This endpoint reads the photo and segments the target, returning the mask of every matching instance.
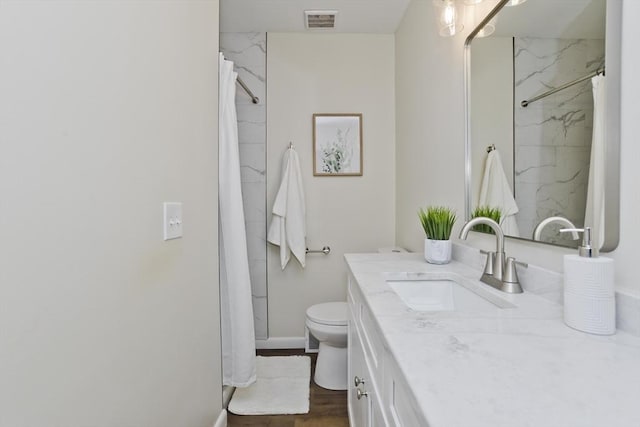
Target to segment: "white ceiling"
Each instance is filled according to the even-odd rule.
[[[505,7],[499,12],[495,36],[513,36],[576,39],[580,38],[595,39],[603,39],[605,34],[605,22],[606,0],[530,0],[516,7]]]
[[[370,33],[394,33],[398,26],[411,0],[221,0],[220,9],[220,32],[307,32]],[[604,38],[604,16],[606,0],[530,0],[516,7],[506,7],[499,13],[496,36],[524,36],[558,38]],[[304,10],[337,10],[336,28],[327,30],[306,30],[304,22]],[[498,0],[485,1],[479,12],[483,10],[487,12]]]
[[[406,8],[411,0],[220,0],[220,32],[299,32],[310,31],[350,33],[394,33],[403,17]],[[328,30],[306,30],[304,22],[304,10],[337,10],[336,28]]]

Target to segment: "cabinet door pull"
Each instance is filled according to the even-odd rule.
[[[368,392],[360,390],[361,389],[356,389],[356,396],[359,401],[362,397],[368,397]]]
[[[356,377],[355,375],[354,380],[355,387],[357,387],[362,384],[365,384],[365,380],[364,379],[357,376]]]

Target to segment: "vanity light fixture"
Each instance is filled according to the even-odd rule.
[[[439,34],[444,37],[451,37],[461,32],[464,27],[463,22],[464,15],[467,11],[466,7],[473,7],[478,6],[485,0],[432,0],[437,10]],[[477,35],[477,37],[486,37],[492,34],[495,30],[497,19],[495,18],[488,22],[485,26]],[[527,0],[511,0],[515,4],[526,1]]]
[[[438,8],[438,16],[439,34],[444,37],[448,37],[453,36],[461,32],[464,27],[462,23],[462,6],[457,0],[433,0],[434,5]]]

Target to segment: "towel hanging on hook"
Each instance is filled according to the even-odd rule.
[[[292,253],[303,268],[305,267],[306,245],[306,212],[301,170],[298,156],[291,141],[288,149],[283,156],[281,183],[274,202],[272,212],[272,219],[267,234],[267,241],[280,247],[280,254],[281,268],[284,269],[288,262]]]

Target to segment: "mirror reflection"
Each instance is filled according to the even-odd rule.
[[[575,233],[558,233],[561,228],[592,226],[600,234],[604,233],[604,142],[605,89],[605,34],[606,0],[576,0],[561,2],[554,0],[530,0],[516,7],[504,7],[497,15],[495,32],[489,37],[473,39],[470,52],[469,106],[471,175],[469,183],[471,210],[500,209],[501,223],[506,235],[574,247],[579,244]],[[597,237],[599,243],[604,241],[604,235]]]

